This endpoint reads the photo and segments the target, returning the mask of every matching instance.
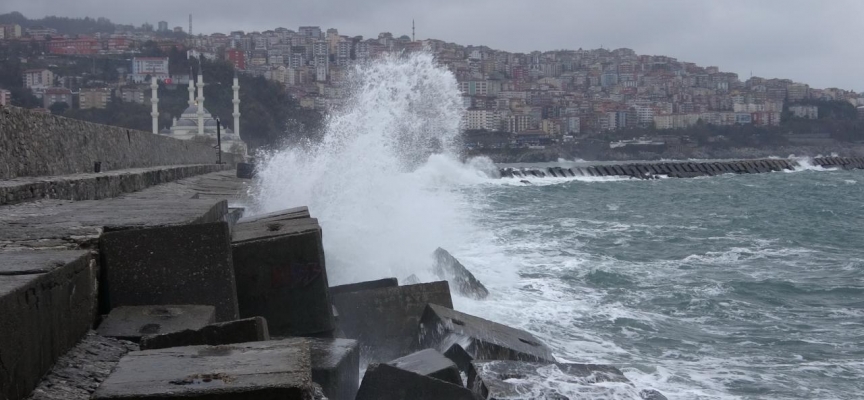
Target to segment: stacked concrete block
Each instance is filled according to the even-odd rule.
[[[101,336],[138,342],[145,336],[171,333],[191,329],[199,329],[215,321],[215,310],[214,306],[190,305],[160,305],[158,306],[122,306],[113,309],[100,325],[97,331]]]
[[[422,316],[421,323],[420,342],[423,347],[434,348],[442,352],[452,352],[452,345],[459,345],[474,361],[487,360],[511,360],[549,362],[556,361],[550,349],[536,337],[525,331],[500,324],[434,304],[428,304]]]
[[[305,217],[309,212],[288,210],[281,215],[272,215],[241,219],[234,228],[232,243],[232,248],[240,314],[243,318],[261,316],[267,319],[271,333],[278,336],[331,336],[334,329],[334,323],[328,291],[328,283],[322,241],[322,231],[316,219]]]
[[[399,286],[397,278],[385,278],[383,279],[375,280],[335,286],[329,287],[329,292],[332,297],[340,294],[360,291],[383,288],[390,287],[395,287]]]
[[[313,382],[321,386],[324,394],[331,400],[354,400],[358,389],[360,363],[360,358],[358,341],[346,339],[304,338],[299,340],[307,342],[311,351],[312,373]]]
[[[89,251],[31,251],[0,252],[0,398],[12,400],[23,399],[34,389],[43,375],[48,372],[59,357],[74,346],[86,333],[91,326],[96,310],[96,268]]]
[[[211,305],[216,308],[216,321],[227,321],[237,319],[239,315],[228,224],[224,222],[113,231],[103,234],[100,243],[102,262],[104,302],[107,309],[128,305],[163,305],[180,304]]]
[[[403,370],[430,377],[461,386],[463,382],[456,364],[439,352],[433,349],[425,349],[391,361],[387,364]]]
[[[446,307],[452,307],[452,300],[448,284],[445,280],[437,282],[395,287],[388,287],[343,293],[333,296],[333,303],[339,313],[339,326],[348,338],[360,341],[362,354],[368,361],[387,361],[407,354],[418,349],[419,321],[427,304],[436,304]]]
[[[220,345],[249,342],[270,340],[266,319],[259,317],[250,318],[220,323],[210,324],[198,329],[186,329],[173,332],[144,336],[141,340],[141,350],[147,350],[198,345]]]
[[[406,399],[419,400],[478,400],[471,391],[462,386],[406,370],[387,364],[370,364],[367,369],[355,400],[402,400]]]
[[[257,342],[217,346],[193,346],[133,352],[123,357],[111,375],[107,378],[92,397],[96,400],[121,399],[135,400],[179,398],[188,399],[262,399],[311,400],[313,391],[311,358],[309,345],[290,340]]]

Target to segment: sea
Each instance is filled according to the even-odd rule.
[[[263,154],[251,212],[264,212],[305,205],[322,226],[328,275],[331,285],[388,277],[403,280],[414,273],[422,281],[434,281],[432,251],[442,246],[458,259],[491,291],[488,299],[474,300],[454,295],[455,309],[529,331],[549,345],[560,361],[615,365],[635,384],[604,388],[605,398],[639,399],[639,389],[656,389],[671,399],[860,399],[864,393],[864,171],[825,170],[799,157],[796,171],[683,179],[632,180],[613,177],[535,178],[528,183],[496,176],[498,167],[486,158],[461,159],[458,140],[464,105],[454,76],[428,53],[392,55],[356,68],[347,79],[348,103],[329,111],[323,141]],[[575,398],[592,394],[592,386],[546,380],[541,382]],[[573,166],[584,162],[561,160],[543,166]]]

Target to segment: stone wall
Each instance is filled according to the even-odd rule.
[[[0,107],[0,180],[28,176],[62,175],[76,173],[93,172],[94,162],[101,161],[102,171],[166,165],[216,164],[217,152],[207,145],[185,141],[146,132],[80,121],[14,107]],[[236,162],[233,155],[223,153],[222,162],[232,164]]]

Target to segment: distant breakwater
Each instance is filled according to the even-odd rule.
[[[514,167],[498,168],[501,178],[540,178],[551,177],[556,178],[579,177],[607,177],[614,176],[629,177],[639,179],[655,179],[661,177],[688,178],[726,174],[750,174],[774,172],[794,169],[801,166],[798,161],[790,159],[758,159],[752,160],[717,161],[675,161],[596,165],[565,168],[561,167],[549,167],[545,168],[535,167],[513,168]],[[864,157],[820,157],[811,159],[813,164],[824,168],[853,169],[864,169]]]

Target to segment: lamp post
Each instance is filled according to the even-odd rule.
[[[221,123],[220,119],[216,116],[216,123],[217,143],[216,147],[217,153],[217,163],[221,165],[222,164],[221,149]]]

